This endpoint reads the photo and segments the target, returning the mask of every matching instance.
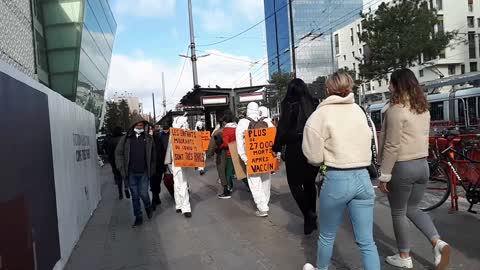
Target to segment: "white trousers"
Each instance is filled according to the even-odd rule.
[[[248,176],[248,183],[255,203],[259,211],[265,212],[269,211],[269,206],[268,206],[270,198],[271,182],[271,177],[269,172],[268,174],[264,174],[252,176]]]
[[[189,192],[187,178],[185,172],[186,168],[176,167],[172,164],[172,173],[174,177],[174,193],[176,208],[177,210],[181,210],[183,214],[184,213],[191,212],[191,208],[189,198]]]

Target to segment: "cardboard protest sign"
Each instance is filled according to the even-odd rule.
[[[171,128],[171,135],[173,154],[173,159],[175,167],[205,167],[205,157],[203,149],[202,141],[199,133],[195,131],[186,130],[174,128]]]
[[[267,128],[265,129],[250,129],[245,132],[245,144],[246,153],[248,158],[247,167],[247,171],[248,175],[254,175],[259,174],[270,173],[277,170],[279,165],[278,160],[272,150],[273,145],[276,133],[276,128]]]
[[[237,143],[233,142],[228,145],[230,153],[231,153],[232,162],[234,166],[235,173],[237,180],[242,180],[246,178],[247,178],[246,169],[246,167],[244,163],[241,159],[238,153],[237,147]]]
[[[208,151],[208,147],[210,142],[210,137],[211,139],[210,132],[208,131],[199,131],[200,136],[202,141],[203,149],[205,152]]]

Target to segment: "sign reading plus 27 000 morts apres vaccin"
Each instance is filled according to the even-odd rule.
[[[205,159],[202,142],[201,136],[199,132],[173,128],[171,130],[171,134],[173,153],[173,159],[175,167],[205,167]]]
[[[264,129],[250,129],[245,132],[245,147],[248,159],[247,164],[247,174],[252,175],[270,173],[278,169],[278,160],[272,150],[276,132],[276,128],[268,128]]]

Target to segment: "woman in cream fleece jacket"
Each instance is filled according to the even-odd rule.
[[[366,167],[371,164],[371,144],[373,133],[368,124],[366,115],[363,111],[354,101],[354,96],[352,92],[353,80],[347,73],[335,73],[328,78],[326,83],[329,96],[309,118],[304,129],[302,150],[307,160],[313,165],[325,164],[327,169],[319,200],[319,232],[317,262],[317,268],[309,264],[304,265],[304,270],[316,269],[328,269],[332,253],[336,232],[342,221],[344,210],[347,209],[354,228],[356,241],[362,253],[364,269],[369,270],[380,270],[380,265],[378,252],[373,237],[373,213],[375,194]]]

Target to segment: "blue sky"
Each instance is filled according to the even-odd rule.
[[[161,81],[161,72],[165,72],[168,106],[172,107],[193,86],[190,63],[177,55],[186,53],[189,42],[189,33],[187,0],[110,0],[118,26],[109,79],[109,96],[113,95],[114,91],[126,91],[141,98],[147,112],[152,110],[151,93],[156,92],[160,97]],[[254,84],[265,84],[266,65],[262,65],[265,57],[264,25],[263,23],[239,37],[215,46],[200,46],[204,44],[218,42],[251,26],[264,19],[263,0],[192,0],[198,56],[210,52],[210,56],[198,60],[200,86],[219,85],[223,87],[244,86],[249,84],[248,75],[249,71],[253,73]],[[250,63],[258,60],[263,60],[257,64]],[[160,109],[160,100],[156,106]]]

